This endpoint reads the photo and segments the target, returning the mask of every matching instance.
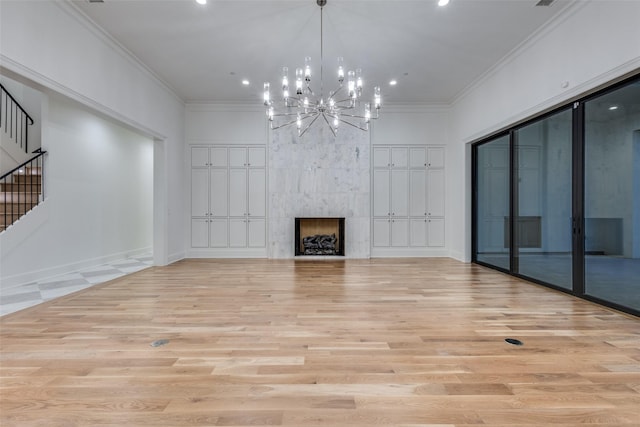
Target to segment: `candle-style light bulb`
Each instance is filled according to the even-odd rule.
[[[265,106],[269,106],[270,104],[270,83],[266,82],[264,84],[264,95],[263,93],[264,104]]]
[[[355,98],[356,94],[355,90],[356,86],[355,75],[354,71],[348,71],[347,76],[348,84],[347,89],[348,87],[348,93],[349,97],[354,98]]]
[[[365,123],[369,123],[371,118],[371,105],[370,103],[366,103],[365,106]]]
[[[311,64],[310,66],[311,58],[309,57],[305,57],[305,65],[304,74],[306,82],[310,82],[311,80]]]
[[[303,71],[301,68],[297,68],[296,71],[296,94],[298,95],[302,95],[303,91],[302,89],[303,85],[302,80],[304,73],[303,75]]]
[[[374,105],[376,109],[380,109],[381,105],[381,93],[380,88],[381,87],[377,86],[375,87],[374,88]]]
[[[337,60],[338,65],[337,68],[338,78],[338,82],[342,85],[345,76],[344,69],[344,60],[342,57],[338,57]]]

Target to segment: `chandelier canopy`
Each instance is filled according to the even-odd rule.
[[[318,93],[312,89],[312,80],[311,57],[305,57],[304,68],[296,68],[294,84],[290,87],[289,72],[288,67],[283,67],[282,76],[282,97],[276,101],[272,98],[269,82],[264,83],[264,103],[271,129],[275,130],[293,125],[297,126],[299,136],[303,135],[317,121],[327,124],[336,137],[340,122],[367,132],[370,121],[378,118],[381,105],[381,92],[379,86],[374,87],[372,102],[362,102],[363,87],[362,72],[359,68],[354,71],[350,70],[346,72],[346,85],[345,76],[344,61],[342,57],[337,58],[336,81],[336,89],[329,91],[325,98],[323,78],[323,9],[328,0],[315,0],[320,8],[320,88]]]

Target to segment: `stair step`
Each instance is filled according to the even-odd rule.
[[[21,174],[14,174],[13,177],[13,181],[14,183],[30,185],[33,184],[38,184],[40,183],[42,178],[41,175],[37,175],[35,174],[31,175]]]
[[[0,202],[0,216],[4,216],[5,214],[9,215],[24,214],[33,208],[37,203],[34,202],[30,203],[8,203]]]
[[[0,191],[5,192],[13,193],[18,192],[28,192],[41,193],[42,184],[40,183],[19,184],[17,183],[2,183],[0,186]]]
[[[40,194],[36,192],[32,193],[22,192],[0,192],[0,203],[34,203],[39,200]]]

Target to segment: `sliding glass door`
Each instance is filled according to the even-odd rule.
[[[584,139],[585,164],[584,183],[584,234],[585,256],[584,260],[585,294],[601,299],[640,310],[640,82],[635,82],[585,102]]]
[[[474,187],[473,222],[473,261],[635,314],[640,313],[640,75],[633,78],[540,117],[506,130],[500,136],[492,137],[473,146]]]
[[[568,289],[572,288],[572,115],[571,109],[567,109],[515,130],[514,141],[515,150],[516,210],[514,225],[515,238],[513,272],[560,287]]]
[[[509,236],[510,224],[509,216],[510,196],[509,178],[510,170],[509,136],[505,135],[477,147],[477,211],[475,227],[477,231],[477,261],[485,263],[506,270],[510,268]]]

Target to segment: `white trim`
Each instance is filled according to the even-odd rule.
[[[262,104],[255,103],[225,103],[203,102],[189,102],[185,104],[185,110],[188,112],[265,112],[264,108]]]
[[[499,70],[503,68],[533,46],[535,46],[540,39],[559,26],[580,9],[588,4],[590,0],[572,0],[564,9],[550,19],[520,43],[472,82],[455,96],[454,96],[449,105],[454,106],[471,92],[484,83]]]
[[[260,258],[268,258],[267,248],[251,249],[253,248],[232,248],[210,249],[195,249],[191,248],[186,254],[186,258]]]
[[[126,251],[98,257],[75,262],[67,264],[20,274],[3,278],[2,282],[3,289],[7,289],[12,288],[33,282],[51,279],[61,275],[68,274],[87,268],[98,266],[131,257],[151,252],[152,247],[145,247]]]
[[[141,71],[146,74],[157,83],[169,94],[179,102],[184,104],[184,100],[178,96],[174,89],[128,49],[113,37],[98,24],[87,15],[77,6],[70,0],[66,0],[62,2],[59,1],[53,2],[70,16],[99,38],[116,53],[136,67]]]
[[[419,248],[406,248],[371,248],[371,258],[382,258],[405,257],[422,257],[426,258],[437,257],[449,257],[449,252],[444,247],[440,248],[427,248],[423,247]]]
[[[77,102],[93,110],[93,111],[111,118],[119,122],[123,125],[131,128],[138,132],[155,139],[166,139],[167,137],[144,125],[84,95],[41,74],[34,70],[23,65],[0,53],[0,74],[5,69],[22,77],[31,81],[41,88],[43,92],[49,91],[49,95],[59,94]]]

